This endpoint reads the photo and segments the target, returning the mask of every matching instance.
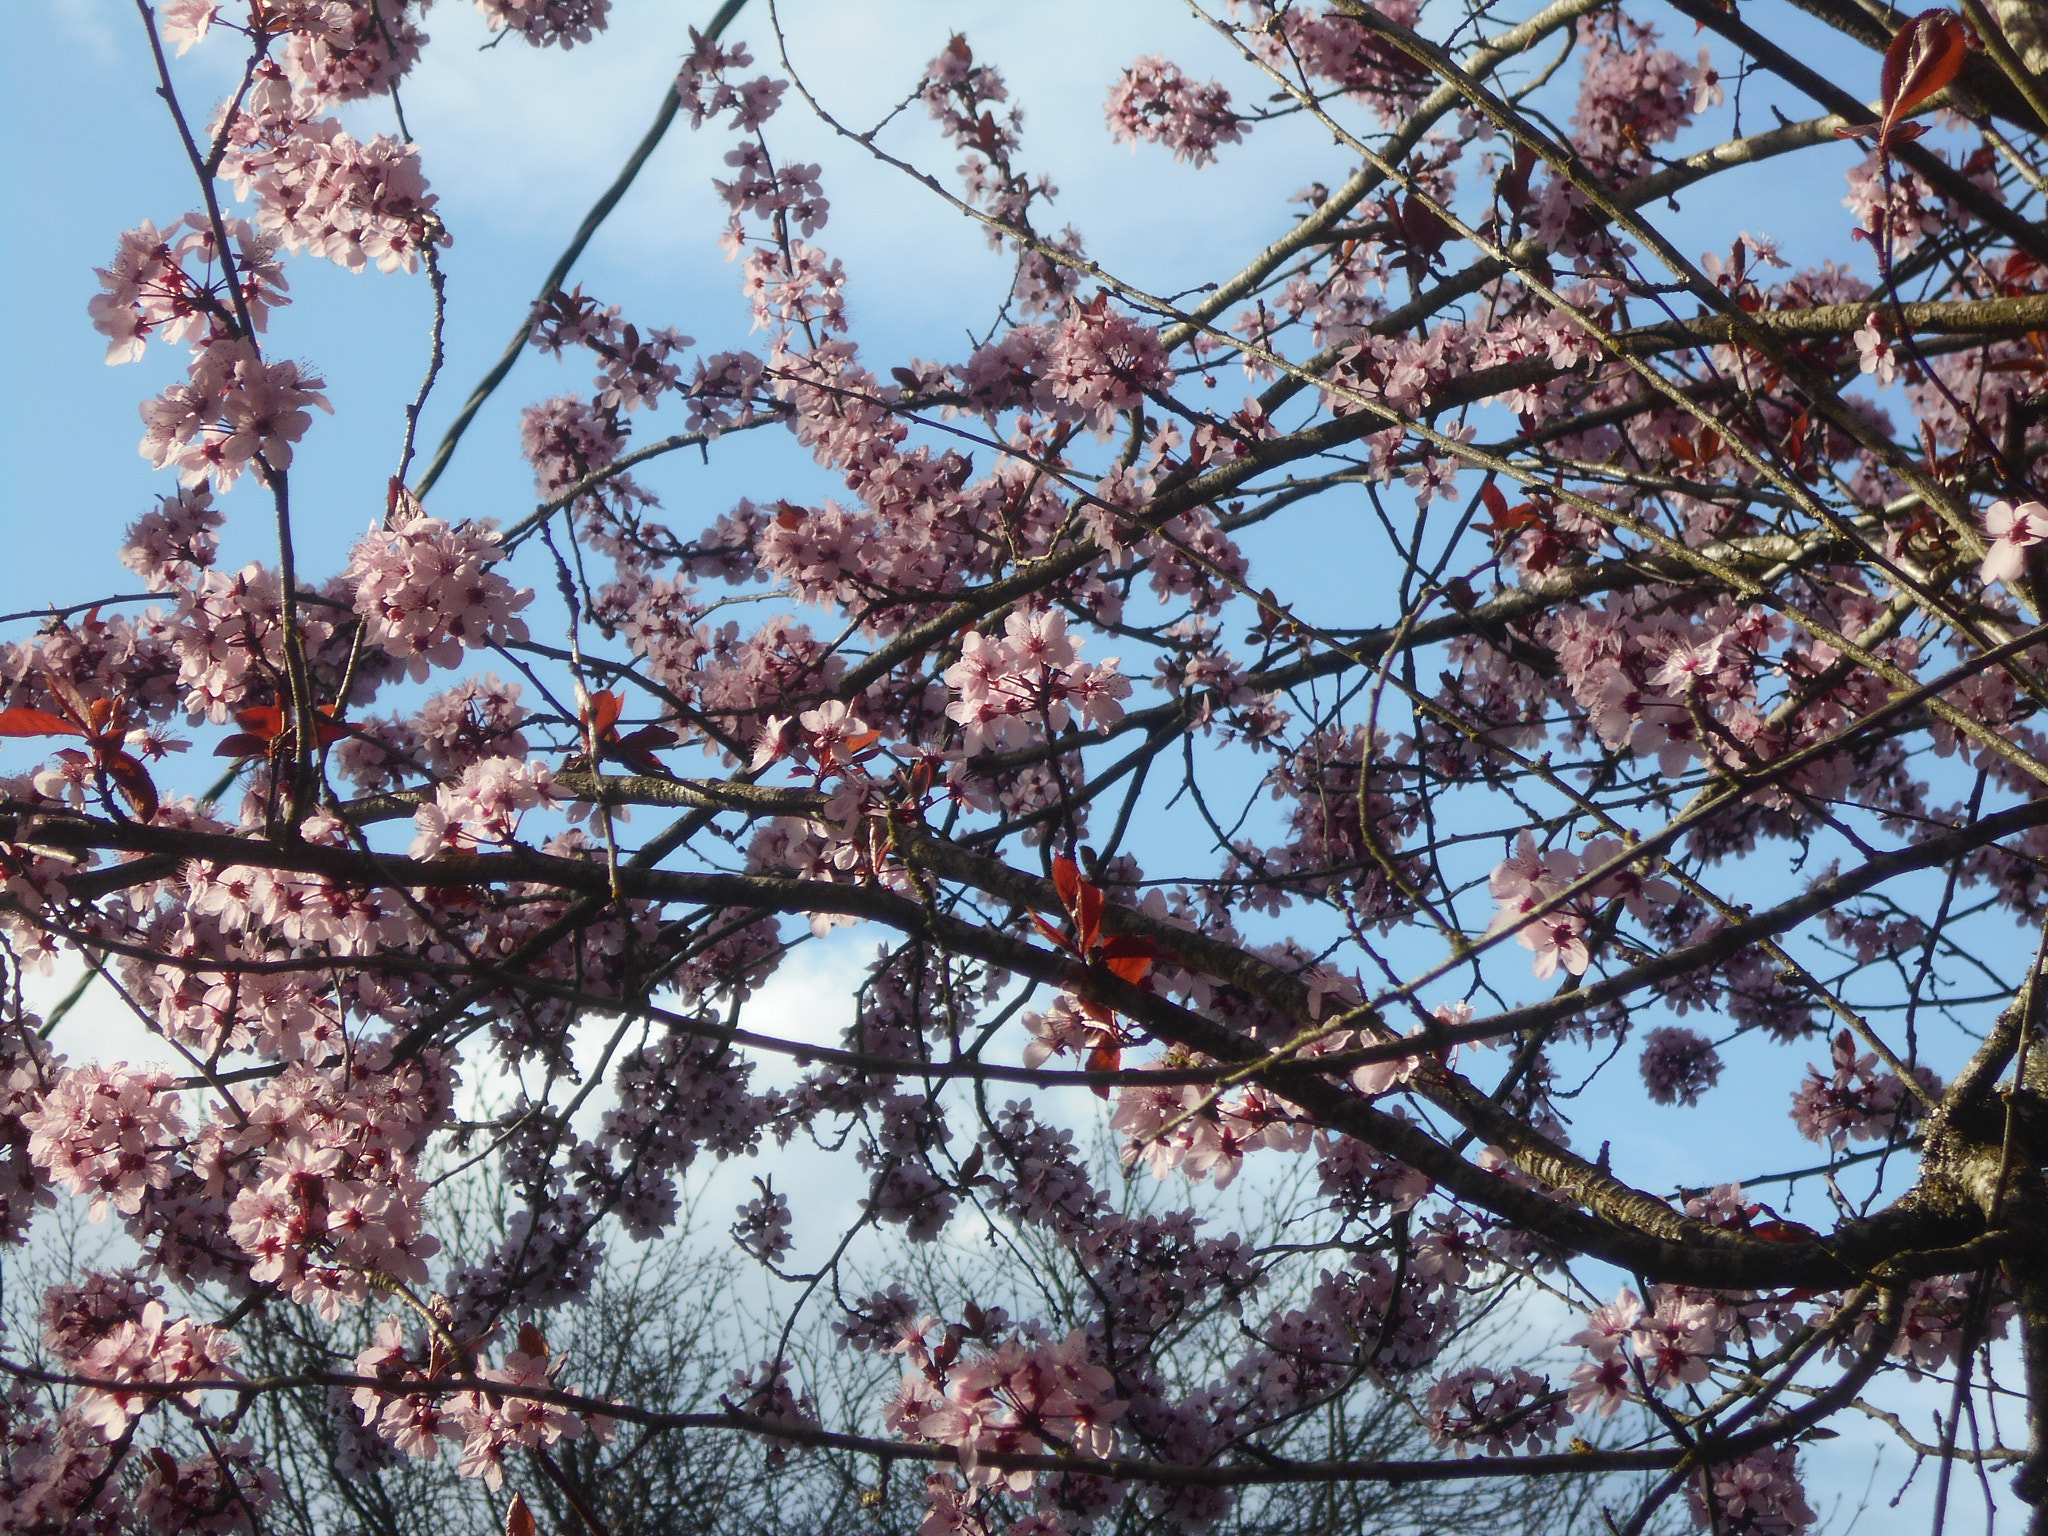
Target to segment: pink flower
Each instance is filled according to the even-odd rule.
[[[1610,1354],[1577,1366],[1570,1375],[1572,1385],[1567,1393],[1566,1406],[1574,1416],[1596,1411],[1601,1417],[1611,1417],[1628,1399],[1635,1383],[1625,1358],[1618,1354]]]
[[[1874,310],[1854,334],[1853,339],[1858,351],[1860,373],[1874,374],[1880,387],[1888,386],[1897,379],[1899,370],[1898,363],[1892,343],[1879,327],[1879,316]]]
[[[2025,550],[2048,539],[2048,506],[2036,500],[2015,504],[2005,499],[1992,504],[1986,515],[1986,530],[1993,541],[1980,567],[1980,576],[1987,584],[2000,581],[2010,583],[2022,574],[2026,567]]]
[[[109,1204],[129,1217],[139,1212],[147,1191],[168,1187],[173,1177],[172,1159],[184,1125],[168,1073],[156,1069],[136,1070],[118,1062],[110,1068],[88,1064],[61,1073],[39,1107],[21,1116],[29,1135],[28,1155],[64,1188],[91,1196],[90,1220],[100,1220]]]
[[[492,32],[507,28],[522,35],[528,43],[537,48],[551,44],[567,49],[579,42],[590,43],[595,33],[605,27],[611,0],[476,0]]]
[[[158,23],[164,40],[177,42],[177,54],[181,56],[202,41],[219,12],[219,0],[167,0],[160,8]]]
[[[1104,108],[1112,137],[1118,142],[1156,141],[1172,148],[1176,161],[1186,160],[1198,167],[1214,161],[1219,144],[1240,142],[1244,130],[1242,120],[1229,109],[1229,92],[1219,83],[1197,84],[1172,63],[1158,56],[1145,56],[1131,64],[1112,87]]]
[[[1698,64],[1687,69],[1687,78],[1693,89],[1692,112],[1698,114],[1724,104],[1726,98],[1719,74],[1711,64],[1709,49],[1703,45],[1698,52]]]
[[[480,648],[527,640],[528,630],[516,614],[533,600],[531,589],[517,590],[490,566],[499,556],[498,536],[491,524],[466,521],[456,526],[418,513],[395,528],[373,529],[352,553],[347,575],[354,587],[354,609],[364,620],[368,639],[403,664],[416,681],[425,681],[431,666],[456,666],[465,647]]]
[[[1515,931],[1517,942],[1535,953],[1533,972],[1540,979],[1554,974],[1560,966],[1573,975],[1583,975],[1591,960],[1584,938],[1588,918],[1576,903],[1555,909],[1540,917],[1529,916],[1567,889],[1583,872],[1583,861],[1567,850],[1555,849],[1539,853],[1530,833],[1522,833],[1516,855],[1494,868],[1488,886],[1499,905],[1488,932]]]
[[[141,408],[146,430],[138,451],[158,468],[176,467],[184,484],[194,487],[209,478],[224,490],[252,465],[259,473],[290,468],[294,445],[310,426],[309,406],[333,412],[323,392],[325,381],[304,374],[297,362],[264,362],[252,344],[242,340],[226,339],[209,342],[190,363],[188,384],[173,385]]]
[[[1685,1487],[1692,1517],[1698,1530],[1719,1529],[1739,1536],[1801,1536],[1818,1518],[1805,1499],[1797,1468],[1798,1449],[1787,1444],[1760,1449],[1739,1462],[1715,1464],[1707,1475],[1714,1511],[1710,1513],[1698,1478],[1688,1478]]]
[[[1631,1290],[1625,1287],[1617,1293],[1615,1301],[1592,1311],[1587,1316],[1587,1326],[1566,1342],[1589,1349],[1598,1359],[1611,1358],[1617,1353],[1642,1316],[1642,1300]]]
[[[79,1374],[101,1380],[156,1384],[219,1379],[232,1374],[225,1365],[239,1347],[218,1328],[183,1317],[169,1321],[162,1301],[149,1300],[138,1313],[91,1346],[75,1364]],[[133,1421],[167,1398],[160,1393],[130,1391],[115,1387],[93,1387],[80,1389],[81,1416],[109,1441],[118,1439]],[[197,1407],[204,1394],[196,1391],[173,1394],[174,1399]]]
[[[1640,1062],[1640,1070],[1652,1101],[1662,1104],[1696,1105],[1701,1094],[1715,1085],[1721,1075],[1722,1063],[1711,1041],[1688,1028],[1661,1026],[1647,1033]]]
[[[1647,1317],[1640,1318],[1630,1336],[1630,1345],[1653,1391],[1681,1384],[1697,1384],[1708,1379],[1711,1361],[1720,1348],[1719,1328],[1721,1309],[1711,1299],[1698,1299],[1676,1287],[1658,1286],[1652,1292],[1654,1307]]]
[[[516,838],[522,816],[530,810],[555,808],[565,797],[556,788],[546,763],[496,756],[470,764],[455,783],[439,785],[434,803],[421,806],[415,814],[416,837],[410,851],[413,858],[427,859],[449,850],[469,850],[485,844],[510,845]]]
[[[1548,1401],[1549,1383],[1518,1366],[1501,1373],[1483,1366],[1469,1366],[1437,1379],[1425,1395],[1425,1417],[1435,1444],[1451,1443],[1460,1457],[1479,1449],[1495,1456],[1552,1442],[1568,1416],[1555,1401]]]

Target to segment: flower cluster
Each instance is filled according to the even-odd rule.
[[[587,43],[606,26],[611,0],[475,0],[491,31],[509,29],[522,35],[529,44],[540,47],[552,44],[567,49],[578,43]]]
[[[1732,1463],[1718,1463],[1706,1473],[1712,1500],[1711,1508],[1697,1478],[1687,1479],[1686,1494],[1690,1513],[1697,1529],[1722,1531],[1731,1536],[1797,1536],[1811,1528],[1819,1517],[1806,1500],[1798,1469],[1798,1451],[1790,1445],[1768,1446]]]
[[[414,815],[415,836],[410,855],[428,859],[447,851],[472,850],[484,845],[509,846],[515,843],[522,818],[528,811],[556,808],[563,800],[545,763],[520,757],[492,756],[469,763],[454,782],[439,784],[434,802],[421,805]]]
[[[381,1321],[373,1343],[355,1360],[355,1374],[380,1384],[353,1388],[352,1401],[364,1425],[408,1457],[430,1461],[438,1455],[443,1440],[460,1442],[459,1470],[495,1491],[503,1486],[505,1453],[519,1448],[545,1450],[562,1440],[579,1438],[587,1431],[608,1439],[611,1424],[601,1415],[583,1415],[526,1394],[556,1391],[566,1356],[551,1352],[539,1328],[526,1324],[500,1367],[474,1366],[474,1375],[488,1385],[451,1394],[433,1392],[430,1385],[450,1375],[457,1362],[470,1367],[461,1342],[443,1325],[424,1344],[410,1339],[394,1319]]]
[[[434,212],[437,198],[427,189],[416,146],[379,134],[361,142],[344,131],[338,119],[303,117],[289,96],[282,95],[272,110],[251,110],[232,125],[236,151],[223,159],[223,170],[240,196],[255,201],[255,226],[291,252],[322,256],[356,272],[374,263],[380,271],[418,271],[424,250],[452,241]]]
[[[1689,1106],[1697,1104],[1702,1093],[1716,1085],[1724,1066],[1712,1042],[1695,1031],[1681,1027],[1662,1026],[1650,1030],[1645,1037],[1639,1068],[1652,1101],[1662,1104],[1680,1103]]]
[[[1669,883],[1646,874],[1634,862],[1612,869],[1568,901],[1552,905],[1589,872],[1621,859],[1628,850],[1618,839],[1603,836],[1589,840],[1579,854],[1566,849],[1538,850],[1531,834],[1522,833],[1515,854],[1494,868],[1488,884],[1498,908],[1488,932],[1513,931],[1519,944],[1535,952],[1534,973],[1540,980],[1562,968],[1573,975],[1583,975],[1592,960],[1587,940],[1597,904],[1613,901],[1639,919],[1648,919],[1653,908],[1677,894]]]
[[[291,360],[265,361],[250,342],[225,337],[208,342],[189,364],[187,384],[173,385],[141,407],[146,432],[137,450],[158,469],[176,468],[184,485],[196,486],[210,479],[221,490],[230,486],[250,468],[264,480],[291,467],[295,444],[310,427],[309,407],[333,411],[324,394],[325,383]]]
[[[233,270],[232,281],[222,268],[221,253],[210,220],[202,213],[191,213],[161,233],[150,220],[123,233],[110,267],[96,270],[103,291],[87,303],[95,329],[109,338],[106,360],[110,365],[138,360],[152,337],[167,342],[199,342],[231,333],[240,312],[246,311],[254,328],[264,330],[271,310],[289,302],[277,254],[277,241],[239,220],[227,221]]]
[[[1551,1392],[1548,1381],[1518,1366],[1503,1372],[1482,1366],[1469,1366],[1440,1377],[1425,1393],[1426,1418],[1434,1442],[1452,1444],[1461,1456],[1477,1450],[1496,1456],[1550,1444],[1571,1416],[1559,1394]]]
[[[595,399],[598,409],[614,413],[657,406],[662,396],[678,388],[682,367],[670,358],[692,344],[692,339],[671,329],[655,328],[643,334],[636,325],[622,320],[619,306],[602,306],[579,288],[571,292],[556,291],[538,308],[530,339],[533,346],[558,357],[567,347],[582,347],[596,356],[600,366]]]
[[[1214,161],[1218,145],[1242,141],[1244,121],[1229,108],[1230,93],[1218,83],[1197,84],[1172,63],[1158,56],[1145,56],[1125,69],[1111,88],[1104,111],[1113,138],[1119,142],[1161,142],[1173,150],[1175,158],[1200,166]]]
[[[413,1164],[424,1129],[440,1113],[442,1086],[414,1064],[388,1074],[359,1076],[340,1087],[332,1077],[303,1066],[291,1067],[254,1098],[239,1128],[209,1127],[211,1157],[238,1168],[241,1187],[226,1210],[228,1235],[250,1262],[249,1280],[278,1288],[330,1320],[379,1289],[427,1281],[426,1261],[440,1249],[439,1239],[423,1231],[424,1186]]]
[[[1837,1033],[1831,1044],[1831,1071],[1809,1065],[1806,1079],[1795,1092],[1790,1114],[1801,1134],[1811,1141],[1824,1142],[1839,1152],[1848,1142],[1887,1139],[1922,1116],[1923,1102],[1895,1073],[1880,1068],[1875,1053],[1858,1053],[1854,1039],[1846,1029]],[[1925,1067],[1916,1070],[1920,1088],[1931,1099],[1939,1094],[1940,1080]]]
[[[465,521],[456,525],[416,512],[395,525],[373,529],[353,550],[346,575],[354,590],[354,608],[364,621],[366,638],[405,666],[415,680],[424,680],[432,667],[458,665],[464,648],[484,648],[527,639],[527,627],[517,614],[532,601],[532,590],[518,590],[491,566],[499,557],[499,541],[492,525]]]
[[[227,1364],[239,1348],[221,1329],[184,1317],[171,1318],[155,1290],[138,1282],[131,1271],[113,1276],[88,1274],[78,1283],[55,1287],[44,1297],[44,1340],[65,1368],[96,1383],[80,1392],[80,1417],[110,1442],[123,1437],[131,1422],[166,1400],[196,1408],[203,1399],[203,1389],[170,1393],[139,1389],[193,1382],[216,1382],[232,1374]]]
[[[1130,687],[1114,657],[1098,664],[1080,662],[1078,643],[1068,635],[1065,614],[1058,612],[1011,613],[1000,639],[972,630],[962,639],[961,658],[944,672],[945,682],[955,696],[945,713],[961,727],[961,749],[970,756],[987,750],[1020,747],[1031,739],[1034,725],[1063,732],[1076,710],[1088,726],[1103,730],[1121,718]]]
[[[1078,1330],[1057,1341],[1030,1343],[1013,1336],[969,1358],[959,1359],[960,1335],[949,1331],[945,1342],[934,1348],[925,1337],[937,1320],[926,1316],[906,1327],[893,1350],[905,1356],[906,1372],[885,1416],[891,1428],[906,1435],[955,1447],[970,1488],[1004,1487],[1014,1494],[1029,1491],[1038,1474],[1027,1469],[1004,1470],[984,1463],[989,1454],[1036,1455],[1052,1450],[1090,1458],[1106,1457],[1115,1449],[1115,1425],[1128,1406],[1115,1395],[1115,1377],[1092,1358],[1087,1338]],[[999,1325],[999,1317],[983,1319],[985,1332]]]
[[[29,1136],[28,1153],[58,1186],[91,1199],[90,1218],[101,1219],[109,1205],[128,1217],[138,1214],[148,1190],[165,1188],[172,1180],[174,1156],[185,1126],[168,1072],[117,1065],[88,1064],[62,1071],[37,1108],[21,1117]]]
[[[1248,1152],[1261,1148],[1298,1152],[1307,1149],[1311,1132],[1300,1116],[1275,1095],[1255,1085],[1211,1103],[1208,1091],[1199,1084],[1135,1084],[1120,1088],[1110,1128],[1123,1139],[1122,1158],[1127,1166],[1143,1161],[1157,1179],[1178,1167],[1193,1179],[1209,1178],[1220,1189],[1234,1180]],[[1153,1064],[1156,1068],[1190,1065],[1186,1059],[1169,1056]]]

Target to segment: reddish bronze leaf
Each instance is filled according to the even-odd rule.
[[[1957,15],[1937,8],[1919,14],[1896,34],[1885,54],[1880,80],[1886,140],[1896,137],[1896,125],[1914,109],[1948,85],[1960,71],[1968,50],[1968,37]]]
[[[159,796],[153,781],[141,762],[128,752],[117,751],[102,751],[99,767],[127,801],[139,821],[147,823],[154,820],[159,806]]]
[[[85,731],[81,726],[62,717],[43,710],[27,707],[18,707],[0,712],[0,736],[25,737],[48,735],[84,735]]]

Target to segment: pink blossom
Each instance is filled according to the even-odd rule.
[[[1885,1140],[1922,1115],[1921,1100],[1892,1072],[1880,1069],[1874,1053],[1858,1054],[1852,1035],[1844,1029],[1836,1034],[1831,1047],[1831,1073],[1809,1065],[1806,1079],[1794,1093],[1791,1116],[1802,1135],[1840,1150],[1851,1140]],[[1932,1097],[1939,1095],[1940,1082],[1927,1068],[1917,1070],[1922,1089]]]
[[[254,1446],[245,1438],[214,1442],[204,1454],[180,1460],[159,1449],[144,1460],[146,1470],[135,1496],[135,1507],[153,1532],[168,1536],[229,1536],[255,1528],[261,1513],[271,1505],[283,1486],[277,1473],[255,1462]]]
[[[1657,1286],[1651,1291],[1652,1311],[1639,1318],[1628,1339],[1651,1390],[1663,1390],[1682,1384],[1697,1384],[1707,1379],[1713,1357],[1718,1353],[1720,1310],[1713,1301],[1698,1299],[1675,1287]]]
[[[1651,1100],[1661,1104],[1696,1105],[1702,1093],[1714,1086],[1722,1073],[1722,1063],[1711,1041],[1689,1029],[1662,1025],[1647,1033],[1639,1066]]]
[[[1636,1383],[1625,1358],[1618,1354],[1609,1354],[1576,1366],[1570,1376],[1571,1385],[1566,1396],[1566,1407],[1573,1416],[1596,1412],[1602,1417],[1611,1418],[1629,1398]]]
[[[1451,1443],[1461,1457],[1478,1450],[1498,1456],[1551,1443],[1568,1416],[1550,1396],[1548,1382],[1517,1366],[1504,1372],[1472,1365],[1439,1378],[1425,1394],[1425,1417],[1436,1444]]]
[[[223,171],[241,196],[255,200],[255,226],[287,250],[323,256],[355,272],[373,263],[382,271],[418,271],[424,250],[452,242],[434,211],[437,199],[427,188],[416,147],[380,134],[360,142],[343,130],[337,118],[307,120],[289,106],[269,115],[254,111],[236,122],[236,151],[223,160]]]
[[[164,40],[177,43],[176,52],[180,57],[204,39],[212,23],[218,18],[221,0],[166,0],[159,10],[158,25]]]
[[[1806,1501],[1797,1468],[1798,1453],[1795,1446],[1767,1446],[1734,1463],[1715,1463],[1706,1475],[1712,1497],[1712,1514],[1697,1477],[1686,1480],[1687,1502],[1697,1529],[1718,1529],[1732,1536],[1799,1536],[1813,1526],[1818,1516]]]
[[[76,1194],[91,1195],[90,1219],[100,1220],[109,1204],[129,1217],[138,1213],[148,1190],[165,1188],[172,1179],[172,1160],[184,1123],[167,1072],[116,1065],[109,1068],[89,1064],[61,1072],[37,1109],[21,1117],[30,1134],[28,1153],[57,1183]]]
[[[1874,375],[1880,387],[1890,386],[1899,376],[1899,366],[1895,350],[1890,339],[1880,327],[1878,315],[1874,310],[1854,334],[1853,339],[1857,349],[1860,373]]]
[[[507,846],[515,842],[522,817],[531,810],[556,808],[563,800],[545,763],[506,757],[490,757],[469,764],[455,783],[439,785],[434,803],[421,806],[415,814],[416,835],[410,856],[429,859],[444,851],[473,849],[483,844]]]
[[[294,445],[310,426],[309,406],[332,412],[323,392],[325,381],[306,375],[295,361],[264,362],[251,344],[231,338],[209,342],[190,364],[188,384],[172,386],[141,408],[146,431],[138,450],[158,468],[176,467],[184,484],[194,487],[210,477],[218,488],[230,487],[246,468],[254,467],[260,475],[290,468]]]
[[[1687,78],[1693,89],[1691,111],[1697,115],[1724,104],[1726,98],[1719,74],[1712,66],[1709,49],[1703,45],[1698,52],[1698,64],[1687,68]]]
[[[394,528],[373,529],[352,553],[347,575],[354,586],[354,607],[364,620],[369,639],[405,666],[415,680],[425,680],[431,666],[457,665],[464,648],[480,648],[526,640],[528,631],[517,613],[532,601],[532,590],[517,590],[489,565],[498,558],[498,538],[492,525],[465,521],[457,526],[420,514]]]
[[[2000,500],[1993,503],[1986,513],[1986,531],[1992,541],[1980,568],[1980,578],[1988,584],[2001,581],[2011,583],[2023,574],[2026,568],[2026,550],[2048,538],[2048,506],[2038,501],[2015,502]]]
[[[115,1327],[85,1351],[75,1364],[79,1374],[98,1380],[152,1385],[214,1380],[233,1375],[226,1363],[239,1349],[220,1329],[183,1316],[170,1320],[162,1301],[150,1300],[132,1317]],[[170,1394],[124,1390],[118,1386],[97,1386],[81,1389],[81,1415],[109,1441],[120,1438],[130,1423],[164,1400],[176,1400],[196,1407],[204,1396],[200,1390]]]
[[[475,0],[492,32],[507,28],[520,34],[536,48],[553,44],[568,50],[577,43],[587,43],[605,26],[611,0]]]
[[[1176,160],[1186,160],[1199,167],[1214,161],[1219,144],[1240,142],[1244,130],[1242,120],[1229,109],[1229,92],[1218,83],[1197,84],[1172,63],[1157,56],[1145,56],[1126,68],[1110,91],[1104,110],[1113,138],[1119,142],[1160,142],[1172,149]]]
[[[1495,868],[1488,885],[1499,907],[1488,932],[1513,931],[1519,944],[1535,952],[1534,973],[1539,979],[1552,975],[1561,966],[1572,975],[1582,975],[1591,962],[1585,939],[1587,917],[1577,903],[1559,907],[1538,918],[1527,916],[1559,896],[1582,872],[1583,862],[1569,851],[1556,849],[1539,853],[1530,834],[1522,833],[1516,854]]]
[[[1586,1348],[1598,1359],[1608,1359],[1615,1356],[1639,1322],[1643,1311],[1641,1299],[1625,1286],[1617,1294],[1615,1301],[1593,1310],[1587,1315],[1587,1326],[1567,1342]]]

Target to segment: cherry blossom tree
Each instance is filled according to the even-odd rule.
[[[1195,38],[1229,79],[1148,54],[1114,68],[1101,146],[1204,167],[1291,130],[1334,145],[1342,176],[1228,215],[1240,254],[1195,291],[1156,294],[1065,226],[997,60],[941,37],[880,122],[849,121],[798,67],[803,18],[768,0],[709,13],[646,135],[440,438],[448,228],[402,106],[432,18],[425,0],[135,0],[135,24],[193,177],[110,249],[88,317],[114,365],[172,352],[182,379],[141,402],[141,453],[165,478],[121,550],[147,595],[77,592],[0,650],[15,774],[0,781],[6,1015],[0,1053],[0,1238],[29,1245],[60,1199],[120,1228],[132,1259],[59,1276],[1,1355],[0,1525],[25,1531],[258,1531],[284,1484],[245,1426],[261,1404],[313,1391],[362,1472],[409,1460],[453,1465],[518,1534],[537,1528],[525,1487],[598,1536],[604,1450],[630,1435],[863,1470],[880,1505],[908,1485],[926,1535],[1334,1524],[1379,1486],[1577,1489],[1613,1531],[1805,1532],[1819,1438],[1870,1423],[1909,1450],[1940,1524],[1969,1496],[2048,1511],[2048,1057],[2039,1003],[2048,929],[2048,393],[2048,34],[2022,0],[1904,15],[1846,0],[1780,5],[1237,0],[1160,7],[1160,47]],[[323,262],[434,296],[419,392],[387,403],[397,465],[380,517],[336,570],[302,569],[293,458],[331,405],[322,375],[267,341],[295,265]],[[716,1401],[682,1406],[563,1348],[618,1264],[676,1229],[691,1178],[731,1158],[761,1159],[730,1232],[781,1321],[726,1360]],[[795,113],[1011,258],[975,335],[942,361],[862,350],[857,274],[833,255],[829,173],[775,148]],[[755,330],[703,343],[576,283],[576,259],[666,133],[723,144],[722,231]],[[1678,200],[1834,165],[1836,255],[1802,269],[1739,218],[1698,255]],[[523,411],[533,506],[482,507],[452,474],[479,408],[534,350],[590,378]],[[662,457],[761,433],[837,484],[688,514],[663,505]],[[753,1006],[793,955],[853,925],[871,957],[836,1043],[774,1026]],[[1801,1167],[1755,1168],[1739,1135],[1701,1150],[1702,1184],[1659,1191],[1634,1156],[1647,1121],[1679,1136],[1730,1100],[1813,1143]],[[34,981],[61,962],[147,1025],[185,1070],[105,1059]],[[774,1159],[796,1145],[856,1168],[865,1194],[832,1232],[801,1231]],[[475,0],[502,40],[568,50],[607,27],[608,0]],[[436,1189],[457,1164],[487,1168],[506,1202],[491,1242],[457,1231]],[[821,1392],[799,1345],[823,1328],[871,1391]],[[1294,550],[1336,537],[1377,576],[1333,591]],[[240,60],[224,101],[180,93],[192,49]],[[986,1291],[939,1283],[935,1254],[993,1244]],[[1364,1441],[1326,1428],[1367,1402],[1414,1432]],[[266,528],[271,556],[224,570],[227,520]]]

